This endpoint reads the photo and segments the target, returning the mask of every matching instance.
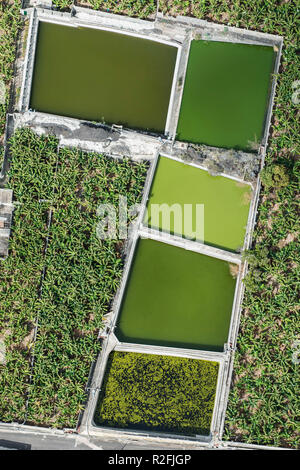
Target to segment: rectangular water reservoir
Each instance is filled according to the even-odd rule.
[[[170,432],[189,435],[209,435],[215,399],[219,367],[219,363],[211,361],[197,360],[184,357],[177,357],[129,352],[114,351],[109,356],[94,419],[96,425],[148,431]]]
[[[197,204],[203,204],[203,228],[204,242],[212,246],[231,251],[240,251],[243,246],[251,198],[251,186],[223,176],[212,176],[206,171],[191,165],[180,162],[167,157],[160,156],[158,162],[155,175],[150,192],[144,223],[152,228],[157,229],[188,238],[197,239],[197,227],[199,214],[196,207]],[[182,214],[182,224],[175,224],[175,214]],[[170,211],[170,219],[167,212],[163,215],[163,208],[167,204]],[[154,215],[160,205],[160,214]]]
[[[178,140],[200,143],[216,147],[231,148],[253,151],[257,150],[262,138],[267,110],[272,75],[274,68],[275,53],[273,47],[226,42],[198,40],[192,40],[177,131]]]
[[[227,342],[236,282],[237,265],[232,265],[225,261],[164,243],[148,239],[139,239],[120,310],[115,333],[120,341],[216,351],[223,351],[224,343]]]
[[[30,108],[38,111],[93,121],[122,125],[127,127],[164,133],[167,118],[169,103],[178,48],[164,43],[109,31],[82,27],[72,27],[40,21],[30,104]]]

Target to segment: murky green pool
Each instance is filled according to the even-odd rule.
[[[212,176],[206,171],[190,165],[182,163],[166,157],[160,157],[151,189],[144,223],[154,228],[184,236],[188,238],[197,239],[196,204],[204,204],[204,243],[232,251],[238,251],[243,247],[251,197],[251,187],[247,184],[243,184],[229,178],[218,176]],[[172,211],[170,219],[163,218],[161,211],[158,218],[153,216],[153,211],[156,205],[167,204],[171,207],[175,204],[179,205],[182,214],[188,213],[184,205],[191,205],[192,224],[182,217],[182,223],[181,227],[175,224]]]
[[[121,124],[127,127],[164,133],[177,53],[176,47],[154,41],[102,30],[79,27],[72,27],[48,23],[40,22],[38,36],[30,107],[39,111],[112,124]]]
[[[177,134],[179,140],[201,143],[214,146],[228,148],[237,148],[245,150],[255,150],[262,138],[274,63],[275,54],[272,47],[224,42],[197,40],[192,40],[179,120]]]
[[[227,341],[236,281],[230,270],[230,265],[225,261],[203,255],[170,245],[148,239],[139,239],[117,323],[116,334],[121,341],[221,351]]]

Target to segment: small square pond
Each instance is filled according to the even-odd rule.
[[[164,43],[111,31],[81,27],[74,27],[40,21],[38,33],[30,104],[30,108],[38,111],[111,124],[123,125],[127,127],[164,133],[166,122],[178,48]]]
[[[188,348],[216,351],[223,351],[224,343],[228,341],[228,336],[235,290],[238,266],[219,259],[204,255],[150,239],[138,239],[135,253],[119,313],[115,333],[120,341],[144,344]]]
[[[150,192],[147,208],[144,219],[144,223],[152,228],[193,239],[196,232],[196,204],[204,204],[204,215],[203,219],[204,227],[204,240],[198,240],[210,245],[230,251],[239,251],[243,248],[251,198],[251,186],[223,176],[212,176],[206,171],[191,165],[180,162],[167,157],[160,156],[158,162],[155,175]],[[186,205],[190,206],[191,216],[189,221],[183,216],[181,225],[175,225],[173,212],[170,217],[163,217],[162,212],[156,214],[154,218],[152,210],[166,203],[170,209],[175,203],[181,210],[182,215],[188,215]]]
[[[187,358],[115,351],[109,355],[109,357],[94,418],[95,425],[149,431],[156,431],[189,435],[209,435],[214,405],[218,376],[219,364],[215,362]]]
[[[272,47],[266,46],[214,41],[193,40],[191,44],[182,101],[177,132],[178,140],[200,143],[217,147],[241,149],[249,151],[257,150],[263,135],[265,121],[271,84],[271,75],[274,69],[275,52]]]

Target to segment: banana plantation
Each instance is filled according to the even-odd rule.
[[[124,159],[114,160],[103,156],[70,149],[58,149],[57,139],[50,137],[38,137],[30,129],[18,130],[11,140],[12,159],[8,185],[14,192],[15,203],[14,224],[10,244],[10,256],[1,264],[0,283],[0,327],[6,343],[5,365],[1,367],[0,390],[0,412],[2,421],[16,421],[56,427],[74,427],[85,401],[85,390],[91,364],[100,348],[97,337],[103,316],[107,312],[120,280],[123,266],[124,248],[122,240],[99,240],[96,235],[97,217],[96,213],[98,204],[103,203],[118,204],[118,194],[127,196],[128,206],[140,201],[148,165],[142,162],[137,164]]]
[[[0,80],[3,87],[3,93],[1,86],[0,107],[0,150],[2,142],[6,118],[6,114],[9,106],[10,88],[14,72],[14,64],[16,53],[16,42],[20,31],[21,31],[23,19],[20,15],[19,10],[21,3],[20,1],[11,2],[1,1],[0,4],[0,34],[1,38],[0,47]],[[1,149],[0,155],[3,153]],[[2,159],[0,156],[0,163]]]

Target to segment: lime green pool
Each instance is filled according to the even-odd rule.
[[[204,204],[204,243],[232,251],[238,251],[243,247],[251,197],[251,187],[247,184],[243,184],[231,179],[220,176],[212,176],[206,171],[190,165],[182,163],[166,157],[160,157],[151,189],[144,223],[154,228],[184,236],[188,238],[195,238],[193,234],[196,230],[196,204]],[[180,234],[178,224],[176,226],[173,215],[169,222],[161,216],[153,217],[152,208],[156,208],[155,204],[179,205],[183,214],[185,204],[190,204],[193,224],[183,221]]]
[[[226,148],[237,148],[245,150],[255,150],[262,139],[271,82],[271,77],[274,67],[275,54],[272,47],[224,42],[197,40],[192,40],[177,132],[178,140],[188,141]]]
[[[116,335],[122,342],[133,342],[160,345],[222,351],[225,342],[227,342],[236,281],[231,272],[232,267],[225,261],[149,239],[139,239],[117,322]]]

